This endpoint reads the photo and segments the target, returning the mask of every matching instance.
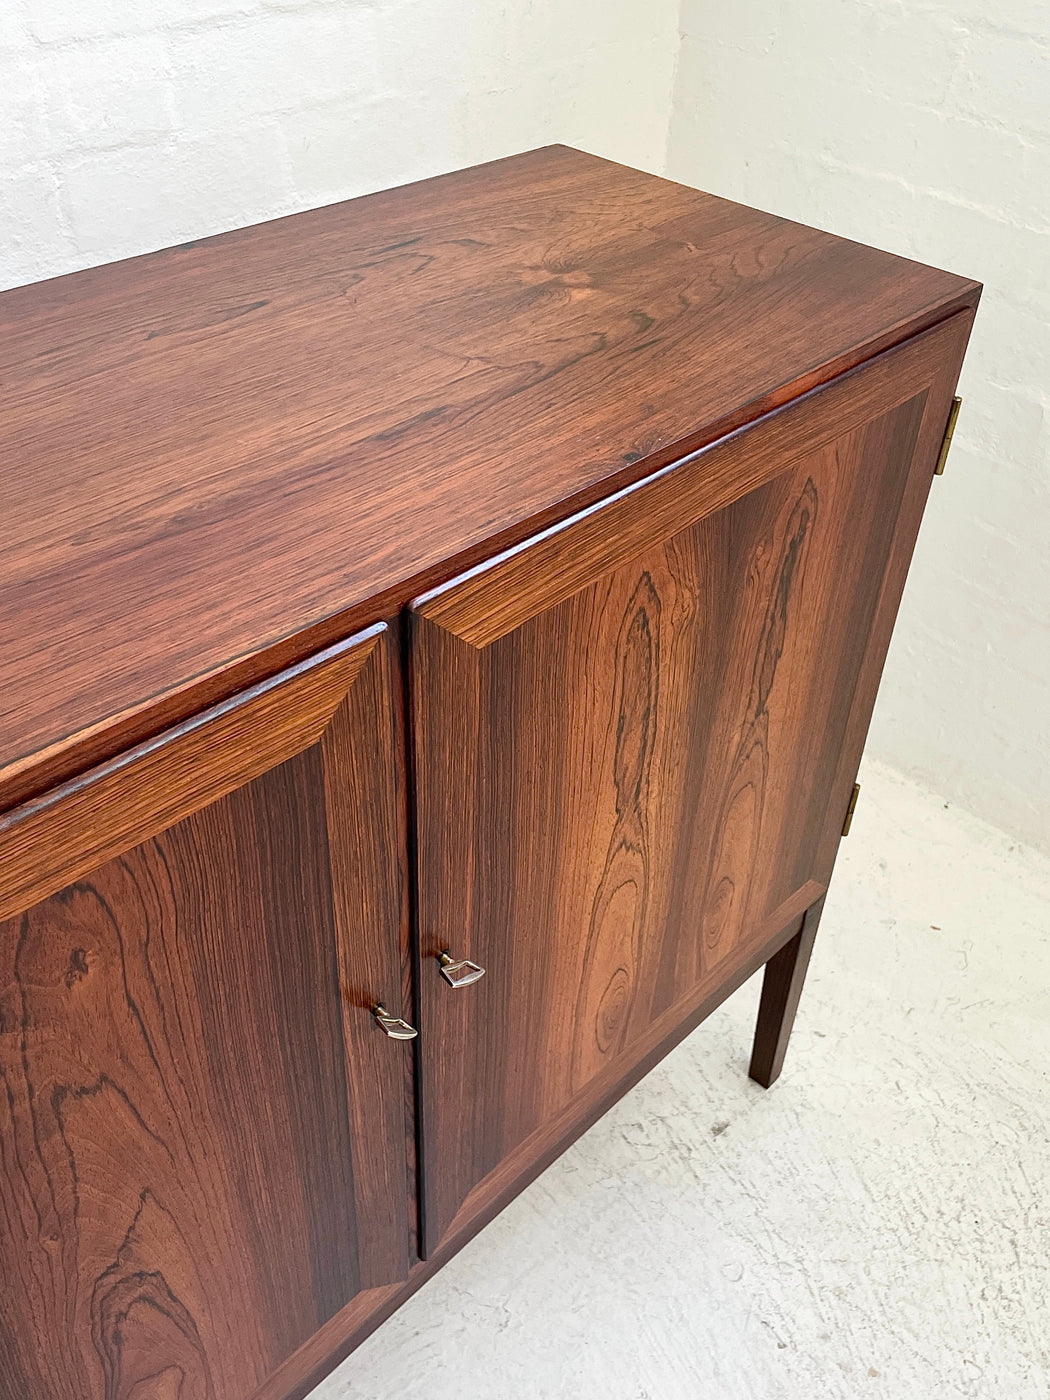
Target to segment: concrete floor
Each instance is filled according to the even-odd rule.
[[[881,1400],[1046,1400],[1050,1395],[1050,862],[875,765],[869,765],[851,838],[844,843],[783,1077],[767,1092],[745,1078],[759,979],[737,993],[314,1392],[313,1400]]]

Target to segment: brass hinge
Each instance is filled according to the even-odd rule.
[[[850,830],[857,803],[860,790],[860,783],[854,783],[843,825],[841,834],[843,838],[849,835]]]
[[[935,476],[943,474],[962,402],[962,398],[956,395],[953,399],[935,469]]]

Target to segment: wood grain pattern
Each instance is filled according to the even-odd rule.
[[[395,648],[385,630],[358,643],[358,673],[323,736],[289,758],[278,726],[273,765],[0,925],[0,1382],[1,1400],[242,1400],[360,1291],[406,1278],[410,1259],[403,1051],[375,1028],[368,1009],[377,996],[399,1006],[407,942],[402,828]],[[285,704],[303,703],[301,733],[317,697],[295,677],[283,689]],[[346,677],[345,653],[327,661],[328,670]]]
[[[732,434],[628,486],[519,545],[496,555],[453,581],[415,599],[414,608],[472,646],[483,647],[580,590],[598,572],[611,570],[692,522],[731,503],[835,438],[844,423],[862,424],[915,395],[916,383],[929,380],[934,365],[960,363],[973,317],[965,311],[925,333]],[[565,544],[571,530],[572,546]]]
[[[19,911],[108,859],[318,742],[386,627],[380,624],[209,710],[164,734],[0,817],[0,919]]]
[[[779,1070],[947,410],[980,290],[972,283],[568,150],[555,148],[0,295],[0,1400],[290,1400],[452,1252],[747,975],[769,962],[752,1072],[768,1083]],[[418,1021],[423,1219],[417,1220],[413,1050],[385,1039],[369,1015],[377,998]],[[487,967],[483,981],[456,992],[437,975],[444,947]],[[407,753],[400,646],[410,657],[411,754]],[[402,637],[380,622],[416,598]]]
[[[406,1282],[360,1294],[274,1372],[253,1400],[303,1400],[309,1391],[536,1176],[705,1017],[766,962],[785,970],[784,950],[799,936],[800,923],[822,905],[820,885],[809,881],[775,917],[783,919],[783,928],[775,928],[776,919],[754,930],[754,938],[735,950],[687,998],[650,1022],[629,1054],[612,1061],[590,1081],[585,1090],[527,1137],[466,1198],[451,1230],[424,1262],[413,1265]],[[914,382],[930,381],[912,468],[903,495],[871,629],[849,711],[844,741],[829,800],[830,811],[849,790],[873,705],[877,684],[928,490],[948,404],[958,379],[966,334],[925,355]],[[838,842],[837,825],[830,819],[815,862],[819,868],[830,868]],[[774,1029],[782,1050],[786,1023],[760,1019],[755,1041],[771,1043]],[[546,571],[559,561],[544,557],[541,582],[546,586]],[[495,589],[490,597],[497,603],[510,602]],[[469,627],[474,619],[458,612],[463,624]],[[757,437],[763,425],[756,424],[748,442]],[[574,558],[573,550],[565,550],[562,558]],[[786,1001],[775,1009],[781,1017]]]
[[[697,999],[761,934],[799,917],[827,885],[845,799],[838,787],[843,767],[859,762],[854,697],[865,670],[896,540],[899,508],[914,477],[930,482],[933,460],[918,456],[942,364],[960,355],[966,327],[947,327],[925,341],[919,360],[906,346],[869,368],[875,397],[816,394],[799,406],[792,441],[801,441],[808,423],[813,447],[738,500],[662,540],[658,513],[650,546],[608,571],[600,509],[539,540],[530,573],[523,550],[422,600],[415,615],[413,696],[418,798],[421,1034],[443,1048],[422,1065],[425,1240],[432,1251],[499,1174],[500,1164],[586,1095],[590,1082],[625,1069],[652,1023]],[[488,967],[485,980],[462,992],[450,992],[436,975],[436,954],[445,946]],[[587,585],[551,605],[550,560],[597,560]],[[741,433],[731,447],[747,480],[751,433]],[[498,626],[470,611],[497,598]],[[687,523],[691,493],[685,467],[679,494]],[[611,504],[617,538],[625,508],[621,497]],[[894,357],[908,355],[906,380],[894,376]],[[531,586],[543,602],[513,596]],[[451,617],[463,636],[440,625]]]
[[[977,301],[976,284],[560,147],[0,295],[0,486],[4,532],[0,563],[0,810],[26,799],[398,608],[415,594]]]
[[[587,1129],[768,960],[793,936],[806,900],[820,895],[818,885],[800,890],[798,907],[786,910],[787,926],[774,932],[772,923],[757,931],[754,941],[743,947],[687,1001],[649,1024],[629,1062],[612,1063],[589,1084],[584,1096],[553,1117],[508,1156],[481,1189],[472,1193],[457,1217],[455,1228],[426,1259],[413,1264],[406,1281],[360,1294],[274,1372],[251,1400],[302,1400],[342,1360],[452,1257]]]

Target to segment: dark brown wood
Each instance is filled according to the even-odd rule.
[[[710,451],[728,476],[735,456],[742,495],[729,506],[709,490],[704,454],[567,522],[417,602],[412,656],[417,798],[421,1032],[441,1053],[422,1057],[424,1240],[429,1253],[495,1185],[504,1162],[531,1151],[548,1123],[585,1105],[592,1079],[625,1074],[652,1024],[715,985],[727,960],[803,912],[827,888],[845,804],[843,763],[853,778],[863,734],[855,722],[855,697],[870,661],[902,503],[914,477],[929,485],[934,461],[920,454],[926,421],[944,410],[930,396],[947,363],[958,363],[969,324],[961,317]],[[437,975],[437,955],[444,947],[489,969],[482,983],[454,992]]]
[[[935,328],[750,425],[606,497],[603,501],[475,567],[467,574],[416,601],[430,619],[474,647],[484,647],[583,588],[596,573],[611,570],[682,527],[729,504],[839,437],[844,424],[861,424],[916,396],[916,382],[929,383],[944,365],[959,361],[973,318],[963,312]],[[566,528],[572,526],[573,548],[565,548]]]
[[[823,897],[808,909],[797,932],[765,965],[754,1043],[749,1069],[749,1076],[764,1087],[770,1087],[780,1075],[809,964],[824,903]]]
[[[788,926],[752,948],[738,950],[711,987],[699,991],[697,1000],[654,1023],[646,1034],[644,1047],[622,1076],[605,1073],[590,1084],[585,1108],[575,1105],[572,1112],[549,1122],[541,1134],[505,1161],[493,1189],[474,1198],[471,1211],[462,1213],[456,1228],[428,1258],[412,1265],[407,1280],[359,1295],[278,1368],[251,1400],[303,1400],[312,1389],[410,1296],[430,1278],[583,1133],[782,947],[796,929],[799,921],[793,918]]]
[[[135,818],[125,821],[119,854],[111,831],[99,846],[73,795],[51,808],[49,840],[76,843],[105,860],[0,927],[0,1400],[243,1400],[358,1293],[408,1277],[411,1221],[406,1146],[405,1047],[384,1038],[369,1014],[376,998],[399,1008],[407,944],[399,681],[391,634],[379,628],[187,729],[177,731],[131,765],[124,776]],[[220,783],[189,782],[204,765],[224,775]]]
[[[977,284],[557,147],[0,296],[0,1352],[0,1400],[296,1400],[736,986],[767,965],[751,1074],[769,1084],[779,1071],[979,290]],[[377,999],[422,1027],[415,1049],[384,1038],[370,1014]],[[443,948],[487,967],[482,981],[454,991],[437,972]],[[415,599],[395,635],[382,620]]]
[[[0,295],[0,484],[4,530],[0,568],[0,810],[31,797],[394,610],[416,593],[976,302],[978,284],[556,146],[424,183]]]
[[[19,911],[105,861],[170,825],[319,741],[361,668],[387,629],[380,624],[235,697],[0,817],[0,919]]]

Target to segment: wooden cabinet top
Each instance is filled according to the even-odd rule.
[[[0,810],[404,604],[413,594],[976,302],[978,284],[562,147],[554,147],[4,293],[0,298],[0,480],[4,537],[0,565]]]

